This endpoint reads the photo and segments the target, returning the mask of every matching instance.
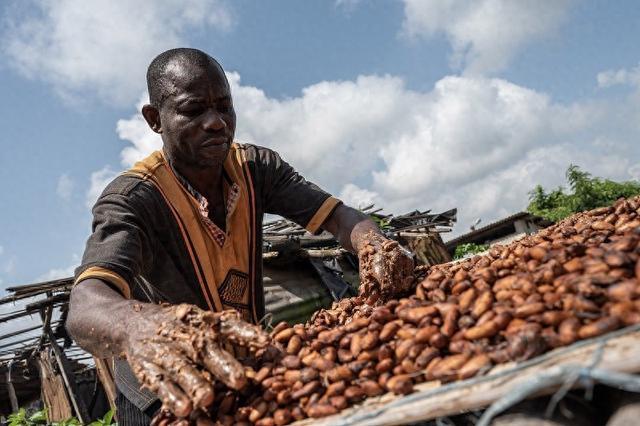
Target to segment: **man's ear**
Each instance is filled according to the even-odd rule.
[[[142,114],[151,129],[155,132],[160,134],[162,131],[160,116],[158,109],[153,106],[149,104],[145,104],[142,108]]]

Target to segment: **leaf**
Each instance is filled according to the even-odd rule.
[[[109,410],[105,415],[103,418],[103,424],[108,426],[112,424],[112,420],[114,415],[114,411],[113,410]]]
[[[46,408],[35,412],[29,417],[28,422],[34,424],[45,424],[47,423]]]

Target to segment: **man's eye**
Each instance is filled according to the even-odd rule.
[[[188,108],[181,111],[180,111],[182,115],[189,116],[196,116],[201,114],[203,110],[204,109],[197,107],[193,107],[195,108]]]
[[[232,109],[232,108],[231,104],[222,104],[218,106],[218,111],[222,113],[227,113],[231,111]]]

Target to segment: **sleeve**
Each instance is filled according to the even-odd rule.
[[[93,216],[92,233],[87,242],[81,265],[75,271],[74,286],[89,278],[97,278],[107,282],[122,293],[126,298],[131,298],[131,284],[135,278],[151,264],[152,251],[142,216],[135,207],[138,201],[135,194],[126,194],[116,193],[101,196],[93,208]]]
[[[313,183],[308,181],[298,173],[274,151],[266,148],[260,148],[258,168],[261,172],[263,181],[263,203],[265,212],[280,215],[303,226],[311,233],[317,233],[321,226],[341,201],[333,197]]]

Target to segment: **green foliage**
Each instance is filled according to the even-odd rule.
[[[482,252],[488,249],[489,247],[488,245],[471,243],[466,243],[464,244],[459,244],[456,248],[454,254],[454,259],[459,259]]]
[[[380,218],[374,215],[369,215],[370,218],[375,222],[379,229],[384,230],[390,229],[390,219]]]
[[[54,426],[81,426],[81,425],[80,421],[76,418],[75,417],[70,418],[59,422],[55,422],[51,424]]]
[[[565,192],[564,188],[560,187],[547,193],[539,184],[529,194],[530,203],[527,208],[528,212],[554,221],[558,221],[574,213],[610,205],[622,197],[626,198],[640,194],[640,182],[634,181],[617,182],[592,176],[587,172],[582,171],[578,166],[570,165],[566,172],[566,176],[571,192]]]
[[[102,419],[99,419],[89,424],[89,426],[117,426],[117,423],[112,422],[114,414],[113,410],[109,410],[104,416]]]
[[[9,415],[8,420],[9,421],[8,426],[29,426],[44,425],[48,424],[47,419],[47,413],[46,409],[36,411],[29,415],[25,409],[21,408],[18,412]],[[87,426],[117,426],[117,422],[113,422],[114,410],[109,410],[102,419],[98,419]],[[50,423],[53,426],[82,426],[81,422],[76,417],[72,417],[63,421]]]
[[[38,410],[31,414],[27,413],[26,409],[21,408],[15,413],[9,415],[8,420],[9,421],[8,426],[26,426],[45,425],[47,424],[46,413],[46,409]]]

